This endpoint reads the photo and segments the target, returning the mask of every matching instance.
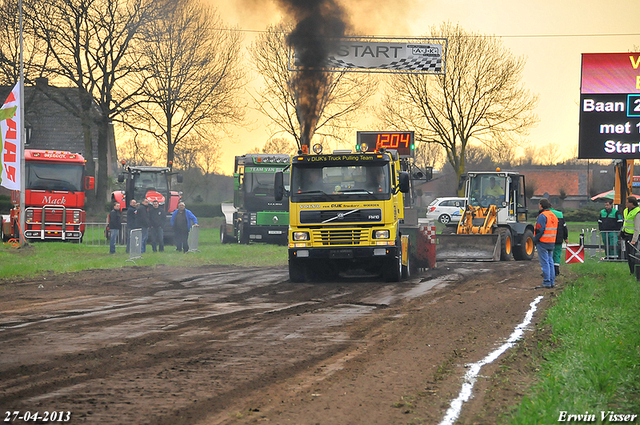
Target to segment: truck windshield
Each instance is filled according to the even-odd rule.
[[[29,162],[25,164],[26,168],[26,189],[39,190],[79,191],[83,190],[83,174],[84,168],[82,164],[70,164],[58,162],[52,163]]]
[[[274,186],[275,168],[270,169],[270,171],[263,171],[265,168],[254,169],[246,166],[245,170],[244,185],[246,193],[253,194],[259,196],[265,196],[274,197]],[[285,189],[288,190],[289,172],[284,172]],[[279,168],[276,170],[280,170],[283,168]]]
[[[143,199],[149,190],[153,190],[167,196],[168,194],[168,189],[167,174],[163,172],[141,171],[140,173],[134,175],[135,182],[134,189],[134,200]]]
[[[291,197],[293,202],[315,202],[343,200],[382,200],[390,198],[391,188],[388,164],[379,163],[379,164],[333,166],[326,167],[294,166],[292,170],[291,185]]]

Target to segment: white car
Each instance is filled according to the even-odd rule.
[[[436,220],[444,224],[447,224],[451,222],[459,222],[466,206],[467,200],[466,198],[454,197],[435,198],[428,207],[427,209],[426,218]]]

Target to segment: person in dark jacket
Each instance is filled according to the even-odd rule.
[[[149,208],[150,222],[149,236],[153,252],[157,252],[158,248],[160,252],[164,252],[163,229],[165,221],[165,213],[163,208],[160,208],[159,201],[154,200],[150,209]]]
[[[191,211],[185,208],[185,203],[180,202],[177,209],[173,212],[171,219],[171,225],[173,226],[175,242],[176,242],[176,251],[184,251],[185,253],[189,251],[188,240],[189,232],[192,226],[198,226],[197,219]]]
[[[126,253],[129,253],[130,249],[130,230],[134,230],[139,228],[137,224],[136,218],[137,206],[138,205],[136,200],[132,199],[129,204],[129,208],[127,208],[127,242]]]
[[[600,218],[598,219],[599,231],[602,232],[602,237],[606,250],[606,255],[609,257],[618,257],[618,234],[622,227],[623,221],[621,214],[616,208],[613,208],[613,201],[607,200],[604,205],[604,209],[600,213]]]
[[[108,219],[108,226],[110,238],[110,254],[115,254],[116,250],[115,248],[121,226],[121,219],[120,202],[114,202],[112,210],[110,212]]]
[[[148,240],[150,223],[149,212],[149,200],[145,197],[140,205],[136,208],[136,222],[141,230],[142,240],[141,249],[141,253],[146,253],[146,245]]]
[[[568,239],[568,229],[565,221],[563,217],[563,213],[561,211],[551,208],[550,207],[550,211],[558,218],[558,223],[557,232],[553,256],[555,276],[560,276],[560,263],[562,255],[562,248],[563,242],[566,243]]]

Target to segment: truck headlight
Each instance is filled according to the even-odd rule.
[[[293,232],[293,240],[296,241],[305,241],[309,240],[309,233],[307,232]]]
[[[28,222],[32,222],[33,220],[33,210],[27,210],[25,216],[25,221]]]
[[[374,239],[389,239],[389,230],[376,230],[374,233]]]
[[[80,223],[80,212],[78,211],[74,211],[73,214],[73,223],[77,224]]]
[[[257,213],[251,213],[250,216],[250,224],[253,225],[257,225]]]

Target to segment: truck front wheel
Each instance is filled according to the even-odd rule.
[[[294,258],[289,258],[289,271],[290,281],[294,283],[304,283],[306,280],[306,267],[298,259]]]
[[[402,275],[402,252],[401,247],[397,243],[397,257],[393,257],[386,260],[384,266],[385,268],[383,272],[384,277],[387,282],[400,282]]]

